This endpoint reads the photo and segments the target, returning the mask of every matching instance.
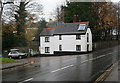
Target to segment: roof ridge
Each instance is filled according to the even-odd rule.
[[[88,22],[75,22],[73,23],[58,23],[61,24],[71,24],[82,23],[90,23]]]
[[[46,29],[57,29],[55,28],[43,28]]]

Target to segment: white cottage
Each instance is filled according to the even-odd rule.
[[[79,22],[77,23],[65,23],[57,24],[59,25],[55,28],[46,28],[41,32],[40,37],[40,53],[43,54],[62,54],[60,53],[65,54],[80,54],[80,53],[92,51],[92,34],[90,29],[88,25],[89,25],[89,22]]]

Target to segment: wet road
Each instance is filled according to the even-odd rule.
[[[118,57],[120,54],[117,52],[120,52],[120,50],[118,50],[118,46],[110,48],[109,49],[101,50],[91,53],[87,54],[75,55],[64,56],[48,57],[41,57],[39,62],[25,67],[19,68],[15,70],[4,71],[2,74],[2,80],[5,81],[17,81],[21,82],[32,81],[93,81],[107,69],[110,65],[116,61],[117,61]]]

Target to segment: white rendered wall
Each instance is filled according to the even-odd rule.
[[[81,51],[84,52],[88,49],[86,49],[87,47],[86,42],[87,44],[86,40],[87,40],[85,35],[81,35],[81,39],[80,40],[76,40],[76,35],[62,35],[62,40],[59,40],[59,35],[56,35],[53,37],[55,38],[54,41],[55,46],[54,44],[55,48],[54,46],[55,51],[59,51],[59,45],[62,45],[62,51],[76,51],[76,45],[81,45]]]
[[[89,44],[89,51],[92,51],[92,34],[90,28],[88,28],[86,33],[86,37],[88,32],[89,34],[89,42],[86,44]]]
[[[54,42],[53,44],[54,40],[54,37],[52,36],[43,36],[41,37],[40,38],[40,53],[43,54],[53,54],[54,48]],[[50,47],[50,53],[45,53],[45,47]],[[45,37],[49,37],[49,42],[45,42]]]
[[[62,45],[62,51],[67,51],[76,52],[76,45],[81,45],[81,52],[87,52],[87,44],[89,44],[89,51],[92,51],[92,34],[90,28],[88,28],[86,34],[85,35],[81,35],[81,39],[80,40],[76,40],[76,35],[61,35],[62,39],[63,40],[59,40],[59,35],[49,36],[50,42],[45,42],[45,36],[40,37],[40,53],[43,54],[53,54],[55,50],[56,51],[59,51],[59,45]],[[50,47],[50,53],[45,53],[45,47]],[[87,42],[87,33],[89,33],[89,42]]]

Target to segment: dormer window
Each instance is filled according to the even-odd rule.
[[[45,42],[49,42],[49,37],[45,37]]]
[[[85,30],[86,24],[80,24],[78,30]]]

